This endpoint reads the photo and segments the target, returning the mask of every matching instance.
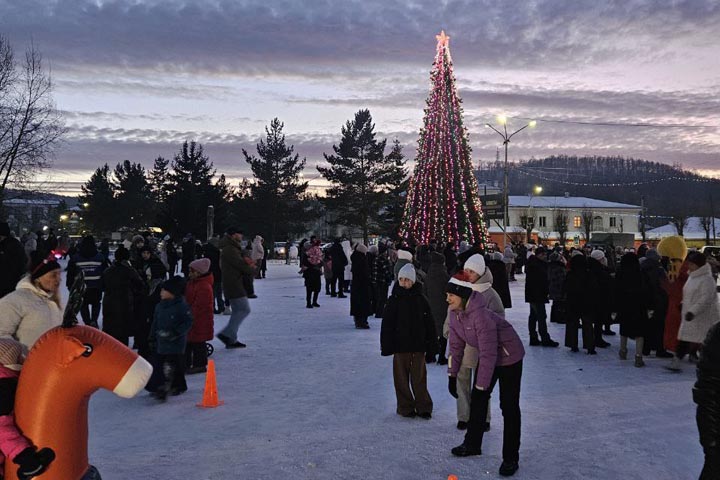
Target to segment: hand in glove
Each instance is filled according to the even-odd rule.
[[[686,312],[685,316],[685,320],[689,322],[693,320],[694,318],[694,314],[691,312]]]
[[[457,399],[458,398],[457,387],[457,378],[455,377],[449,377],[448,384],[448,390],[452,397],[456,398]]]

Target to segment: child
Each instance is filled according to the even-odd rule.
[[[311,245],[307,250],[306,254],[303,258],[303,276],[305,280],[306,294],[306,308],[320,307],[318,300],[319,293],[321,289],[321,282],[323,254],[320,248],[320,240],[314,239]]]
[[[185,349],[188,333],[192,324],[192,316],[189,308],[183,297],[185,282],[182,277],[176,276],[162,283],[160,295],[161,300],[156,307],[150,333],[150,342],[154,347],[158,372],[157,380],[161,383],[153,392],[156,398],[162,401],[166,399],[168,393],[178,395],[188,390],[184,375],[185,367]]]
[[[56,456],[51,448],[36,449],[18,430],[15,424],[13,413],[14,408],[15,394],[18,384],[19,371],[24,360],[23,347],[19,342],[9,338],[1,338],[0,343],[0,449],[0,472],[2,472],[5,457],[11,458],[13,462],[19,465],[17,473],[19,479],[29,479],[44,473]]]
[[[398,283],[394,286],[392,294],[385,307],[381,329],[381,355],[386,356],[393,355],[393,375],[397,401],[397,412],[400,416],[411,418],[417,415],[424,419],[430,419],[432,415],[433,403],[427,388],[427,375],[425,363],[425,352],[434,352],[436,340],[435,326],[429,304],[422,294],[421,285],[416,283],[416,272],[412,264],[408,263],[398,271]]]
[[[207,359],[207,351],[206,342],[212,340],[214,332],[214,294],[213,290],[214,278],[210,271],[211,261],[207,258],[201,258],[189,263],[189,280],[185,294],[185,299],[191,310],[192,316],[192,326],[187,336],[186,357],[187,374],[206,373]]]

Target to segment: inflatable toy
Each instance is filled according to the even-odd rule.
[[[107,389],[124,398],[131,398],[145,386],[152,372],[151,365],[126,346],[96,328],[75,325],[57,327],[47,332],[33,345],[24,364],[17,389],[15,404],[15,418],[19,429],[37,446],[53,448],[57,457],[44,474],[37,478],[44,480],[100,480],[99,472],[88,463],[88,407],[90,396],[100,388]],[[5,468],[5,480],[17,480],[16,471],[17,466],[7,460]]]
[[[664,239],[657,245],[657,250],[660,255],[669,259],[669,269],[668,276],[671,282],[678,278],[682,264],[687,254],[688,249],[683,237],[679,236],[671,236]]]

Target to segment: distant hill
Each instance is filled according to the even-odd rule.
[[[660,225],[666,223],[666,216],[720,216],[720,179],[713,179],[690,172],[677,165],[672,166],[660,163],[621,157],[594,157],[553,156],[541,159],[536,159],[510,164],[509,169],[510,195],[528,195],[536,184],[543,187],[542,195],[563,195],[566,191],[572,196],[582,196],[625,203],[640,205],[643,197],[650,224]],[[497,183],[501,186],[503,179],[503,162],[493,162],[485,165],[477,172],[479,182]],[[658,217],[654,222],[652,217]]]

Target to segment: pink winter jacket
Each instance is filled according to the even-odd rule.
[[[0,398],[3,398],[0,402],[0,452],[0,466],[6,457],[12,459],[25,449],[31,446],[30,442],[20,433],[15,424],[14,416],[11,414],[15,406],[11,404],[14,398],[17,385],[16,381],[20,373],[0,365]]]
[[[522,343],[514,329],[505,319],[484,307],[484,303],[477,297],[481,294],[474,291],[467,303],[466,309],[461,311],[450,311],[449,335],[450,355],[448,363],[448,372],[450,376],[456,377],[461,365],[466,344],[478,349],[478,358],[476,388],[488,390],[491,383],[495,367],[515,364],[523,359],[525,352]]]

